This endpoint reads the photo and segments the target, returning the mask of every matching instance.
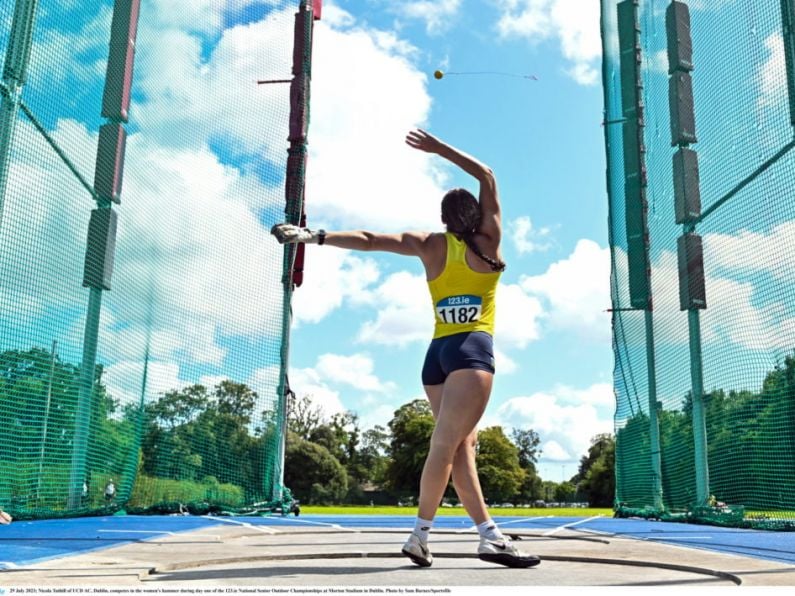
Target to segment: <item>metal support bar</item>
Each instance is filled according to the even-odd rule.
[[[696,505],[705,505],[709,497],[709,476],[706,425],[703,398],[703,366],[701,342],[700,315],[699,310],[691,309],[688,313],[689,336],[691,365],[692,395],[692,422],[694,438],[696,485]]]
[[[790,151],[795,145],[795,139],[793,139],[762,164],[748,176],[741,181],[732,189],[703,212],[699,218],[694,222],[690,224],[686,224],[686,232],[695,231],[695,225],[704,221],[708,215],[712,213],[736,195]]]
[[[42,427],[42,433],[36,494],[36,498],[37,504],[40,500],[40,493],[43,475],[44,458],[46,451],[47,436],[48,430],[55,370],[57,344],[57,340],[53,339],[52,344],[50,362],[50,367],[44,417]]]
[[[21,110],[56,153],[77,179],[80,183],[96,201],[100,201],[100,197],[96,192],[94,188],[77,169],[76,167],[43,126],[38,120],[31,110],[21,101],[19,105]]]
[[[82,487],[86,476],[86,461],[95,372],[99,325],[102,297],[102,290],[91,287],[84,336],[82,357],[78,389],[77,408],[75,418],[74,434],[67,506],[68,509],[78,509],[81,504]]]
[[[645,313],[645,326],[647,342],[647,349],[648,401],[650,448],[652,479],[652,491],[654,508],[660,511],[663,507],[663,500],[660,437],[657,404],[656,369],[654,337],[653,312],[649,308]]]

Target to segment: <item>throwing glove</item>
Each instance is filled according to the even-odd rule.
[[[320,230],[314,231],[307,228],[303,228],[292,224],[283,223],[274,225],[271,230],[271,234],[274,235],[280,244],[309,243],[322,245],[325,240],[325,230]]]

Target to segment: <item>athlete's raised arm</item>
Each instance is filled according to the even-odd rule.
[[[501,214],[496,179],[491,168],[481,162],[474,157],[444,142],[423,130],[418,129],[408,133],[406,143],[413,148],[430,153],[436,154],[446,159],[477,179],[480,183],[479,200],[481,215],[480,227],[477,231],[498,244],[501,238]]]

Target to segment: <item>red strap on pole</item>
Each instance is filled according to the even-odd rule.
[[[300,287],[302,285],[304,274],[306,244],[300,242],[297,246],[293,269],[293,274],[292,281],[296,287]],[[302,219],[302,228],[305,224],[305,215]]]
[[[313,0],[313,9],[314,19],[316,20],[320,20],[321,18],[322,4],[322,0]]]

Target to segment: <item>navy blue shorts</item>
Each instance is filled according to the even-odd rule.
[[[433,339],[428,349],[422,371],[422,385],[435,385],[442,384],[451,372],[461,369],[472,369],[483,370],[491,373],[495,373],[492,337],[489,333],[482,331],[460,333],[444,337]]]

